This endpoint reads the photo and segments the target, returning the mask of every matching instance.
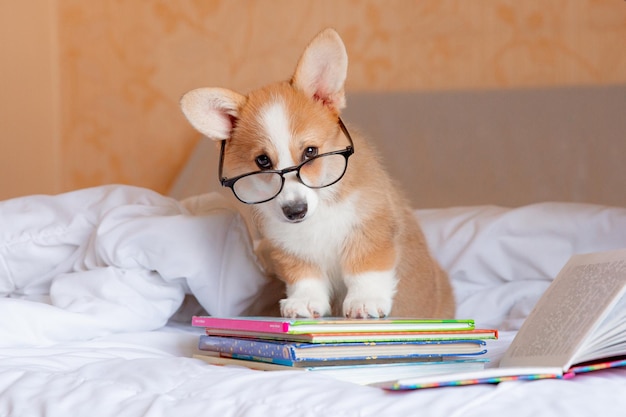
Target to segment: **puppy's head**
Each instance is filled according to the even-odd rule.
[[[299,171],[288,169],[321,154],[344,149],[348,143],[338,124],[339,111],[345,106],[344,86],[347,70],[347,55],[342,41],[334,30],[327,29],[315,37],[305,50],[290,81],[274,84],[252,92],[246,96],[229,90],[217,88],[203,88],[194,90],[184,95],[181,101],[182,111],[194,127],[204,135],[216,141],[225,141],[223,177],[234,178],[249,173],[262,171],[283,171],[282,189],[276,197],[256,205],[257,211],[264,216],[272,216],[287,222],[302,222],[313,215],[321,199],[333,198],[337,185],[324,188],[309,187],[302,182],[321,184],[332,168],[319,159]],[[239,180],[234,187],[237,196],[241,199],[243,194],[250,195],[252,199],[260,200],[281,185],[279,175],[256,176]]]

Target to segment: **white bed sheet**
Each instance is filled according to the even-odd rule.
[[[216,367],[188,357],[197,342],[198,331],[167,328],[159,331],[111,336],[85,342],[67,343],[47,348],[3,349],[0,355],[0,416],[194,416],[201,415],[227,417],[244,416],[392,416],[413,415],[444,416],[541,416],[620,416],[626,408],[626,370],[618,369],[580,376],[573,380],[561,381],[506,382],[498,385],[440,388],[412,392],[394,393],[335,380],[324,376],[296,371],[282,372],[261,372],[238,368]],[[514,332],[505,332],[501,341],[491,343],[492,356],[508,344]]]
[[[163,328],[163,321],[180,303],[185,292],[196,295],[203,308],[244,311],[260,301],[255,295],[265,284],[249,253],[250,243],[236,214],[217,206],[214,197],[202,197],[181,204],[137,188],[104,187],[50,199],[0,203],[1,242],[0,247],[0,280],[5,292],[0,300],[0,416],[188,416],[194,415],[237,416],[395,416],[410,415],[447,416],[562,416],[624,415],[626,408],[626,369],[615,369],[582,375],[570,380],[517,381],[491,385],[431,389],[412,392],[395,393],[334,380],[324,376],[299,372],[263,372],[209,365],[189,357],[195,352],[200,329],[191,329],[184,311],[182,324],[172,320]],[[489,354],[496,362],[538,298],[571,254],[626,247],[626,209],[578,204],[548,203],[513,209],[497,207],[467,207],[416,211],[435,255],[450,274],[459,306],[458,317],[476,318],[478,325],[503,330],[501,340],[488,343]],[[102,217],[92,219],[79,235],[74,235],[69,246],[48,240],[25,260],[16,258],[15,233],[20,222],[11,220],[16,207],[53,207],[45,225],[20,234],[20,244],[47,236],[64,219],[63,212],[91,206],[86,201],[103,205],[113,195],[117,212],[129,203],[134,214],[138,197],[144,207],[139,217],[118,216],[116,240],[104,231]],[[213,261],[203,264],[211,273],[190,274],[177,253],[177,245],[206,228],[177,228],[177,221],[228,231],[208,239],[197,255]],[[64,300],[57,303],[50,295],[58,276],[65,280],[69,275],[77,290],[73,300],[71,286],[66,288]],[[89,267],[84,256],[101,236],[104,250]],[[115,291],[139,289],[129,300],[118,300],[109,293],[110,284]],[[151,306],[156,318],[129,308],[125,301]],[[244,254],[236,258],[223,257],[223,248],[228,245]],[[89,273],[113,268],[121,272],[111,276]],[[129,321],[114,313],[121,305],[129,315]],[[251,271],[249,283],[236,272]],[[167,237],[154,231],[166,224]],[[163,247],[168,251],[129,250]],[[92,209],[88,212],[112,213],[108,210]],[[114,253],[118,257],[105,257],[102,253]],[[144,294],[144,288],[158,288]],[[92,297],[85,300],[86,289]]]

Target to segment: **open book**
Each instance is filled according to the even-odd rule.
[[[392,381],[377,385],[387,389],[399,390],[483,383],[493,383],[518,379],[565,378],[580,373],[611,367],[626,366],[626,249],[614,251],[579,255],[574,255],[566,264],[535,306],[504,355],[499,367],[476,372],[444,374]]]

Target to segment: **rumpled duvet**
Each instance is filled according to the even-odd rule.
[[[253,253],[253,244],[244,218],[218,194],[201,195],[180,202],[144,188],[112,185],[86,189],[54,196],[36,195],[0,202],[0,345],[41,344],[80,339],[88,339],[111,333],[153,330],[162,327],[180,306],[186,294],[193,295],[208,314],[219,315],[255,314],[278,300],[280,293],[264,298],[273,283],[265,277]],[[553,278],[572,254],[626,247],[626,210],[621,208],[568,203],[542,203],[514,209],[492,206],[461,207],[416,211],[417,215],[434,254],[449,273],[455,290],[459,316],[475,318],[482,325],[516,329]],[[485,308],[481,301],[490,301],[491,308]]]
[[[251,312],[267,280],[256,263],[245,222],[217,195],[207,195],[179,202],[146,189],[127,186],[104,186],[53,196],[36,195],[0,202],[0,346],[30,344],[41,344],[80,339],[89,339],[110,333],[151,330],[162,327],[181,305],[185,294],[193,294],[207,313],[217,315],[238,315]]]

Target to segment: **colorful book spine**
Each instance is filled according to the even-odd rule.
[[[466,373],[452,373],[390,381],[384,382],[376,385],[382,388],[390,390],[411,390],[429,388],[483,384],[496,384],[503,382],[521,380],[558,379],[567,379],[572,378],[579,374],[626,366],[626,359],[618,359],[578,366],[574,366],[566,372],[552,372],[545,369],[528,367],[524,368],[492,368],[474,372]]]
[[[354,359],[326,360],[322,361],[316,360],[305,360],[295,361],[290,359],[272,358],[263,357],[232,353],[233,354],[222,353],[218,353],[218,357],[228,359],[228,358],[236,360],[258,362],[279,365],[293,368],[314,367],[359,366],[377,364],[391,364],[396,365],[400,364],[447,363],[447,364],[457,362],[461,363],[474,362],[488,363],[487,359],[471,357],[467,358],[441,357],[394,358],[383,359],[379,358],[374,359],[372,358],[358,360]],[[214,354],[218,352],[210,352]]]
[[[420,383],[402,386],[402,385],[383,386],[383,388],[391,390],[407,390],[418,389],[435,388],[455,386],[460,386],[484,384],[497,384],[502,382],[517,381],[529,381],[543,379],[550,379],[561,378],[558,374],[547,373],[545,374],[521,375],[494,377],[490,377],[470,379],[463,379],[452,381],[430,382]]]

